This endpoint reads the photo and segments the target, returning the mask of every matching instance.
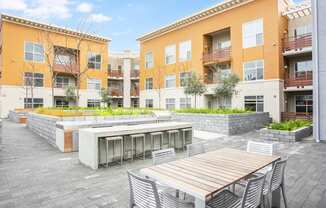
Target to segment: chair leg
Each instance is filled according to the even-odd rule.
[[[281,188],[281,189],[283,197],[284,203],[284,207],[287,208],[287,200],[284,189],[284,185],[282,183]]]
[[[143,160],[147,159],[146,158],[146,153],[145,146],[146,136],[144,136],[143,141]]]
[[[135,146],[135,154],[137,149],[136,145],[136,143],[134,147],[134,143],[134,139],[135,138],[131,137],[131,161],[133,161],[134,149]]]
[[[121,141],[121,148],[120,146],[121,150],[120,148],[120,154],[121,154],[120,158],[121,166],[123,163],[123,151],[124,147],[123,142],[123,138]]]
[[[108,167],[108,148],[109,144],[108,146],[108,140],[106,140],[106,167]]]

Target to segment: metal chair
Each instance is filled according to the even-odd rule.
[[[168,162],[172,161],[176,159],[175,151],[174,148],[171,148],[162,150],[154,151],[153,150],[152,155],[153,165],[157,165]]]
[[[187,157],[189,157],[204,153],[205,153],[205,147],[203,142],[198,142],[200,143],[196,143],[187,145]]]
[[[215,196],[209,201],[208,200],[207,207],[210,208],[256,208],[261,204],[263,187],[264,187],[265,175],[255,178],[249,180],[247,184],[243,194],[242,197],[240,197],[228,190],[224,190]]]
[[[131,208],[135,207],[140,208],[176,208],[174,207],[183,208],[192,208],[194,207],[193,203],[181,200],[167,193],[158,191],[155,181],[145,178],[138,176],[132,172],[128,171],[128,175],[130,194],[130,203],[129,207]]]
[[[283,199],[285,208],[287,208],[287,200],[284,189],[284,183],[285,169],[287,161],[287,159],[284,159],[284,160],[276,162],[271,172],[272,173],[267,175],[270,177],[267,177],[263,192],[263,202],[267,201],[267,207],[269,208],[271,204],[271,202],[270,204],[271,198],[269,197],[275,190],[280,189],[282,192]]]
[[[171,131],[167,131],[169,146],[169,148],[176,148],[176,142],[177,138],[181,137],[180,136],[180,134],[179,130],[169,130]],[[173,137],[173,147],[172,144],[172,135]]]
[[[152,151],[158,150],[162,149],[163,141],[163,132],[152,132],[151,134],[150,132],[151,143],[151,147]],[[158,149],[155,148],[155,140],[158,138],[160,142],[160,145]]]
[[[184,149],[184,151],[187,145],[192,143],[192,128],[187,128],[185,129],[181,129],[182,135],[182,140],[183,144],[182,144]],[[188,137],[187,138],[187,133],[191,135]]]
[[[114,158],[111,160],[114,160],[115,156],[115,142],[118,141],[120,142],[120,163],[122,166],[123,160],[123,155],[124,157],[123,150],[123,138],[122,136],[118,136],[116,137],[107,137],[105,138],[106,144],[106,165],[108,168],[108,162],[109,164],[108,160],[109,148],[109,142],[111,141],[113,143],[112,148],[113,154],[112,158]]]
[[[134,154],[136,158],[137,156],[137,140],[140,140],[141,138],[142,144],[142,152],[139,154],[143,154],[142,155],[144,161],[146,157],[145,144],[146,137],[145,134],[135,134],[130,136],[131,138],[132,145],[131,149],[132,155],[132,159],[133,161],[133,156]]]

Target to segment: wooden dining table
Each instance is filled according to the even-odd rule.
[[[165,185],[181,191],[194,197],[195,197],[195,208],[204,208],[207,200],[211,199],[211,196],[219,192],[240,180],[245,178],[259,170],[271,164],[280,159],[280,156],[270,156],[251,153],[240,150],[228,148],[223,148],[218,150],[209,152],[191,157],[170,162],[146,168],[140,170],[141,173]]]

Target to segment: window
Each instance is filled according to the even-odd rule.
[[[176,76],[174,75],[167,75],[165,78],[165,87],[167,88],[171,88],[176,87]]]
[[[312,60],[308,60],[304,61],[300,61],[296,62],[295,69],[296,72],[301,72],[312,71],[312,66],[313,68],[312,64],[313,66]]]
[[[26,61],[43,62],[44,60],[44,49],[42,44],[35,43],[29,42],[25,42],[25,55],[24,53],[25,59]]]
[[[179,61],[186,61],[191,60],[192,52],[191,44],[191,40],[187,41],[185,41],[180,43],[179,46]]]
[[[305,25],[297,27],[294,32],[294,35],[295,37],[300,36],[306,35],[312,33],[312,26],[310,23],[309,25]]]
[[[313,96],[311,95],[300,95],[295,97],[296,99],[296,112],[308,113],[312,113],[313,111]]]
[[[175,99],[173,98],[167,98],[166,101],[166,108],[167,110],[171,110],[175,109]]]
[[[88,99],[87,102],[87,107],[100,107],[101,100],[100,102],[100,100],[92,99]]]
[[[91,69],[96,69],[100,70],[101,68],[101,55],[99,54],[92,53],[88,53],[88,68]]]
[[[58,76],[56,78],[56,88],[65,88],[69,86],[69,79],[68,77]]]
[[[134,108],[138,108],[139,106],[139,99],[132,99],[132,107]]]
[[[145,89],[148,90],[152,90],[153,88],[153,78],[146,78],[145,83]]]
[[[56,107],[65,108],[69,107],[69,102],[64,99],[56,99],[55,101],[55,105]]]
[[[191,72],[184,72],[180,73],[180,86],[182,87],[186,86],[186,83],[189,77],[190,79],[191,75]]]
[[[86,88],[93,90],[100,90],[101,86],[101,81],[97,79],[88,79],[87,81],[87,85],[88,87]]]
[[[244,23],[242,27],[243,39],[243,48],[248,48],[255,47],[261,45],[263,45],[264,40],[263,35],[263,19],[259,19],[257,20],[256,20]]]
[[[24,74],[24,78],[25,86],[26,86],[43,87],[44,85],[44,75],[41,73],[35,73],[29,72],[25,72]]]
[[[254,60],[256,61],[252,61],[244,63],[244,80],[249,81],[255,80],[259,80],[264,79],[264,61],[262,60]]]
[[[170,45],[169,47],[168,45],[165,49],[165,64],[174,64],[176,61],[176,45]]]
[[[153,108],[153,99],[146,99],[145,102],[145,107],[148,108]]]
[[[180,108],[182,109],[187,108],[191,108],[191,98],[180,98]]]
[[[24,108],[36,108],[43,107],[43,98],[24,98]]]
[[[122,70],[122,66],[120,65],[118,65],[118,70]]]
[[[264,96],[245,96],[245,109],[257,112],[264,112]]]
[[[145,68],[148,69],[154,67],[153,53],[152,52],[148,52],[147,54],[146,52],[145,59]]]

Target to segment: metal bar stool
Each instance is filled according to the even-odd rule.
[[[146,156],[145,147],[145,138],[146,140],[145,134],[137,134],[129,136],[131,137],[132,145],[131,143],[132,147],[131,146],[132,154],[132,161],[133,159],[133,155],[135,151],[135,157],[137,157],[137,140],[140,140],[141,138],[142,144],[142,154],[144,161],[145,159],[145,154]]]
[[[176,148],[176,140],[179,136],[180,135],[179,130],[169,130],[171,131],[167,131],[169,144],[169,148]],[[173,143],[174,143],[172,147],[172,142],[171,143],[172,137],[173,136],[174,136],[173,138],[174,142]]]
[[[113,145],[112,146],[113,150],[113,154],[112,158],[114,158],[111,160],[114,160],[115,154],[115,143],[116,141],[120,141],[120,163],[122,166],[123,160],[123,155],[124,157],[123,150],[123,138],[122,136],[119,136],[115,137],[107,137],[105,138],[106,142],[106,164],[108,168],[108,161],[109,145],[109,141],[112,141]]]
[[[186,150],[186,147],[187,145],[192,143],[192,128],[188,128],[184,129],[181,129],[182,133],[182,139],[183,149]],[[189,138],[190,138],[187,142],[187,133],[188,131],[190,135]]]
[[[163,140],[163,132],[152,132],[151,134],[150,132],[151,143],[151,147],[152,151],[154,151],[158,149],[155,149],[155,139],[158,138],[160,139],[160,146],[158,150],[160,150],[161,148],[162,150]]]

